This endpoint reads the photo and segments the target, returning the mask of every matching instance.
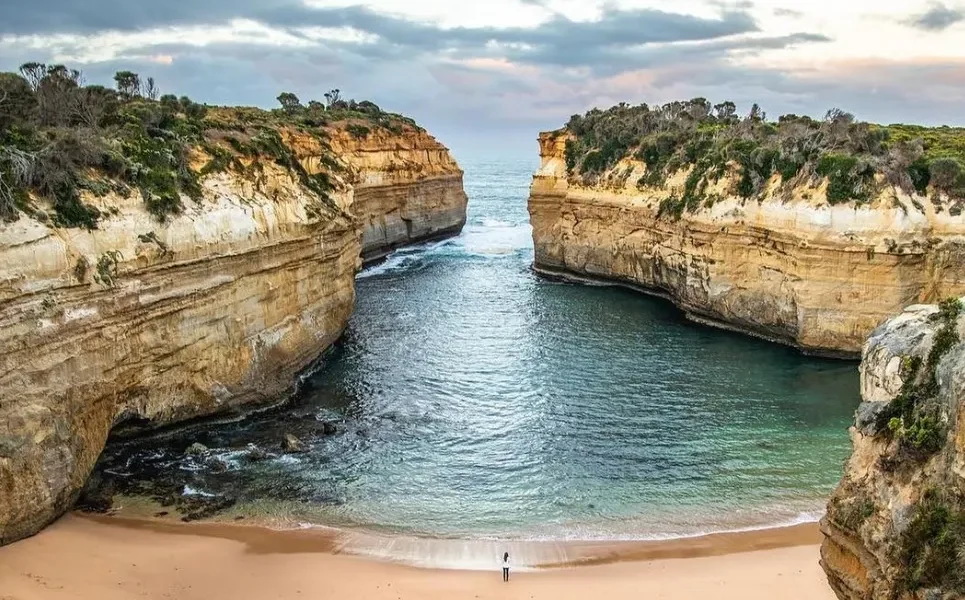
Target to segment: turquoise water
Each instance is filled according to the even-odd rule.
[[[532,245],[526,210],[527,187],[535,164],[481,162],[464,165],[470,205],[469,223],[461,237],[405,250],[359,276],[357,310],[344,340],[307,384],[294,405],[240,422],[178,433],[163,439],[109,447],[98,470],[122,486],[154,479],[181,493],[226,496],[296,521],[355,526],[398,533],[444,537],[544,539],[650,539],[790,523],[817,518],[849,452],[847,428],[859,399],[856,363],[812,359],[777,345],[688,323],[669,303],[617,288],[574,286],[543,281],[531,273]],[[249,463],[242,458],[249,443],[276,452],[284,432],[300,436],[311,452]],[[194,440],[207,444],[229,467],[221,473],[180,452]],[[340,431],[332,437],[320,434],[318,420],[336,420]]]

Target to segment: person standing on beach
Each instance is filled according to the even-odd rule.
[[[503,556],[502,567],[503,581],[508,583],[509,579],[510,561],[509,552],[505,552]]]

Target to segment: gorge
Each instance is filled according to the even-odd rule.
[[[335,527],[371,535],[380,543],[341,549],[397,560],[399,549],[450,543],[450,554],[406,557],[426,567],[489,568],[468,549],[516,542],[524,565],[554,564],[561,556],[526,555],[527,548],[564,548],[569,541],[655,541],[811,523],[824,513],[822,565],[841,600],[961,592],[956,549],[964,541],[958,408],[962,318],[958,301],[922,305],[965,293],[965,178],[948,157],[962,131],[864,124],[833,110],[824,121],[790,115],[773,124],[754,111],[744,119],[705,101],[595,110],[539,137],[541,165],[511,160],[472,161],[466,176],[445,147],[410,119],[361,101],[302,104],[283,93],[281,110],[203,106],[171,96],[155,99],[122,89],[92,112],[94,89],[74,99],[100,118],[37,116],[47,89],[0,76],[0,88],[20,112],[0,133],[0,546],[34,534],[71,507],[164,521],[210,519],[309,529]],[[838,482],[859,381],[852,361],[864,348],[852,458]]]

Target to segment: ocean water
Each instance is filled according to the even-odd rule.
[[[545,540],[656,539],[795,523],[818,518],[850,452],[847,428],[859,399],[856,363],[809,358],[782,346],[689,323],[667,302],[618,288],[568,285],[541,280],[530,271],[533,253],[525,201],[534,163],[508,161],[464,163],[470,205],[468,225],[459,237],[404,250],[359,275],[357,309],[344,339],[307,381],[295,403],[236,423],[206,424],[152,439],[111,444],[98,465],[100,480],[125,493],[236,499],[235,512],[250,511],[283,522],[341,526],[413,538]],[[278,447],[286,432],[300,437],[310,451],[286,456]],[[208,458],[182,456],[185,448],[196,440],[212,448]],[[264,461],[245,458],[252,444],[271,453]],[[336,422],[338,434],[325,436],[320,422]]]

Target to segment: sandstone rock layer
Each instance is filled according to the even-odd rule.
[[[462,173],[445,148],[424,132],[409,129],[401,136],[378,131],[361,140],[335,131],[331,144],[347,170],[332,207],[319,216],[316,198],[284,169],[269,163],[254,181],[230,171],[203,178],[204,198],[199,204],[185,199],[185,212],[161,224],[145,211],[138,194],[87,199],[107,214],[95,231],[59,228],[28,217],[0,225],[0,545],[34,533],[71,506],[114,427],[148,429],[215,414],[239,412],[244,406],[282,400],[300,373],[341,335],[354,307],[354,279],[363,254],[375,255],[401,244],[459,230],[465,219],[466,197],[462,190]],[[317,167],[314,138],[288,139],[309,172]]]
[[[911,304],[930,301],[965,292],[965,219],[892,189],[867,205],[828,205],[821,189],[797,189],[787,196],[777,193],[779,181],[769,182],[771,194],[761,200],[744,200],[729,194],[730,185],[726,178],[711,190],[720,199],[678,219],[660,213],[660,202],[683,189],[686,170],[670,178],[664,188],[639,189],[635,183],[647,169],[642,163],[626,158],[595,186],[585,186],[568,177],[565,160],[565,131],[540,135],[541,167],[533,179],[529,204],[535,248],[535,269],[541,273],[576,279],[588,278],[624,284],[669,298],[693,319],[789,344],[811,353],[856,357],[866,336],[883,320]]]
[[[366,262],[379,259],[400,246],[458,233],[465,224],[467,199],[463,189],[462,172],[445,147],[423,132],[412,132],[402,138],[379,131],[359,140],[344,132],[332,140],[332,147],[353,169],[352,181],[355,188],[353,213],[359,217],[363,225],[362,256]]]
[[[961,550],[965,543],[965,411],[961,406],[965,393],[965,325],[965,316],[950,323],[959,341],[953,343],[933,369],[926,363],[944,326],[935,305],[913,305],[875,330],[865,345],[860,369],[862,401],[851,434],[854,452],[844,468],[844,477],[831,499],[820,527],[825,536],[821,550],[821,561],[833,589],[842,600],[919,599],[961,598],[965,590]],[[877,423],[876,419],[917,377],[907,367],[918,358],[925,364],[915,372],[919,381],[927,382],[934,372],[933,402],[937,412],[935,423],[940,436],[935,447],[927,452],[917,451],[913,444],[903,446],[900,437]]]

